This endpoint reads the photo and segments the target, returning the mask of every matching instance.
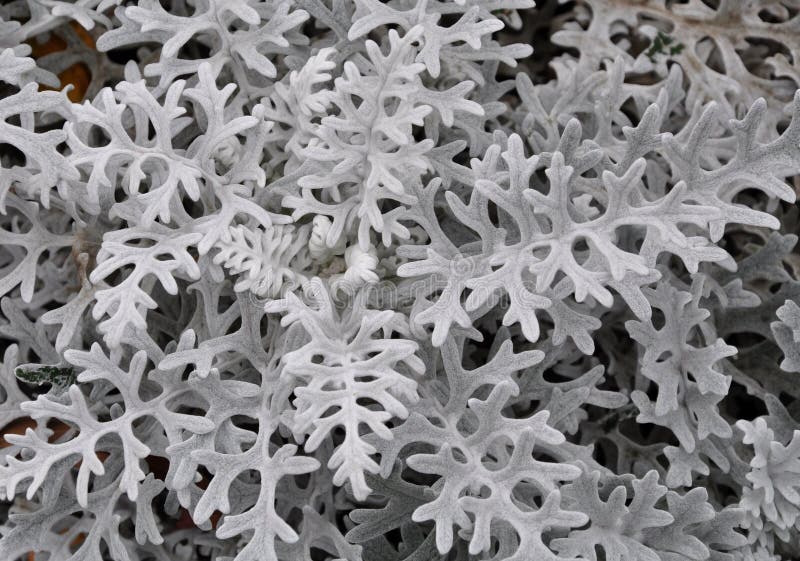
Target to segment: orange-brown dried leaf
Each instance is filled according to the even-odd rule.
[[[77,63],[66,69],[58,75],[62,88],[72,84],[73,88],[67,94],[69,99],[76,103],[82,101],[91,81],[91,71],[84,63]],[[49,39],[42,43],[31,41],[32,53],[33,58],[37,59],[46,55],[62,51],[67,47],[66,40],[52,32]],[[70,25],[76,34],[90,49],[96,49],[94,37],[76,22],[70,22]],[[55,89],[45,86],[40,86],[40,90],[51,90]]]
[[[5,436],[10,434],[19,435],[23,435],[28,428],[33,428],[36,426],[36,422],[29,417],[24,417],[18,419],[7,425],[0,432],[0,449],[10,446],[10,444],[6,441]]]

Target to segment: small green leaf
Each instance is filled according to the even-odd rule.
[[[47,383],[57,388],[65,388],[75,383],[77,377],[73,367],[61,367],[44,365],[34,369],[18,368],[14,371],[17,378],[25,382],[39,385]]]

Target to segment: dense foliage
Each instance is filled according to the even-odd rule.
[[[514,0],[11,0],[0,5],[0,375],[0,559],[11,561],[559,561],[771,561],[800,559],[800,212],[800,1],[792,0]]]

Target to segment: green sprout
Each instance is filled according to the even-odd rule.
[[[676,42],[674,38],[660,31],[653,40],[649,48],[644,54],[654,63],[657,55],[661,55],[663,54],[673,56],[680,54],[685,47],[682,43]]]

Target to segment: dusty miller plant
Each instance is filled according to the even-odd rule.
[[[793,0],[493,0],[13,0],[0,6],[0,414],[0,559],[11,561],[561,561],[771,561],[800,559],[800,218],[796,204],[800,171],[800,4]]]

